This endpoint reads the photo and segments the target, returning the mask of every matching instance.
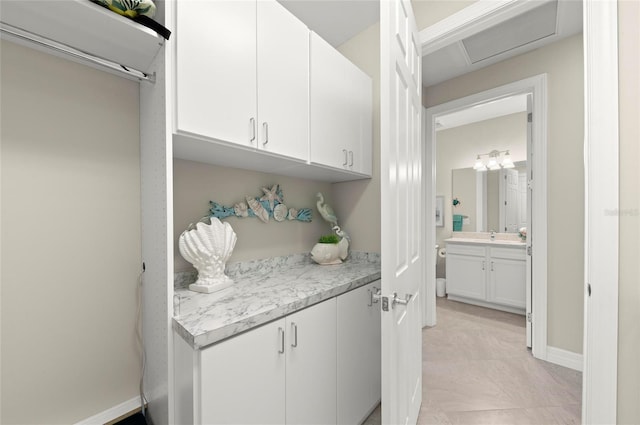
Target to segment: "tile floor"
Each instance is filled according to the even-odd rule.
[[[580,372],[535,359],[526,348],[525,323],[523,316],[493,310],[438,298],[437,303],[438,323],[435,327],[423,329],[423,401],[417,424],[579,424],[581,416],[581,399],[582,377]],[[364,423],[370,425],[380,424],[380,408]]]

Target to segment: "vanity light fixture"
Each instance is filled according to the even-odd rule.
[[[508,150],[503,151],[493,150],[492,152],[477,155],[477,158],[473,169],[479,172],[489,170],[498,170],[502,168],[513,168],[514,166],[513,162],[511,158]],[[481,156],[487,156],[488,158],[486,163],[482,160]],[[499,159],[503,153],[502,159]]]

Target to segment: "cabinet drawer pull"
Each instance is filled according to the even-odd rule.
[[[291,326],[292,326],[293,337],[293,341],[291,345],[294,348],[298,346],[298,345],[297,326],[295,322],[292,322]]]
[[[264,138],[263,145],[267,145],[269,141],[268,134],[268,123],[266,122],[263,123],[263,128]]]
[[[491,265],[491,271],[494,271],[494,263],[492,260]]]
[[[342,165],[345,166],[348,164],[348,153],[346,149],[343,149],[342,151],[344,155],[344,161]]]
[[[249,121],[249,126],[250,142],[252,142],[255,140],[256,136],[255,122],[255,118],[251,117]]]
[[[349,151],[349,159],[350,157],[349,166],[353,167],[352,166],[354,165],[353,152],[354,151]]]
[[[484,272],[485,268],[485,261],[482,261],[482,269]]]
[[[283,354],[285,351],[285,333],[283,328],[279,327],[278,330],[280,346],[280,349],[277,351],[281,354]]]

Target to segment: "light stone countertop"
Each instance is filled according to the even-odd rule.
[[[462,238],[451,238],[443,240],[446,243],[475,244],[482,245],[496,246],[517,247],[525,247],[527,243],[522,241],[506,240],[497,240],[484,239]]]
[[[285,316],[289,314],[380,279],[380,254],[360,253],[352,252],[345,263],[338,265],[317,265],[305,253],[265,260],[258,260],[228,265],[226,272],[234,281],[233,286],[211,294],[198,293],[188,290],[187,286],[195,280],[195,272],[176,273],[174,294],[179,297],[179,309],[173,319],[173,328],[179,334],[195,349],[199,349],[250,329]]]
[[[517,233],[495,233],[495,240],[491,240],[491,232],[453,232],[453,237],[444,240],[445,243],[464,243],[469,244],[492,245],[494,246],[499,245],[510,247],[526,247],[526,242],[522,241]]]

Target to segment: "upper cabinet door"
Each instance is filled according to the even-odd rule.
[[[371,99],[371,79],[318,35],[311,32],[310,103],[310,162],[360,173],[371,173],[371,116],[372,112]]]
[[[257,53],[258,61],[258,114],[259,120],[258,135],[258,149],[308,161],[309,100],[309,31],[306,26],[275,0],[258,1],[257,9],[258,47]]]
[[[217,0],[204,2],[177,2],[176,61],[176,89],[177,105],[176,130],[196,134],[223,141],[248,146],[256,146],[257,105],[256,22],[256,0],[237,0],[229,1]]]

